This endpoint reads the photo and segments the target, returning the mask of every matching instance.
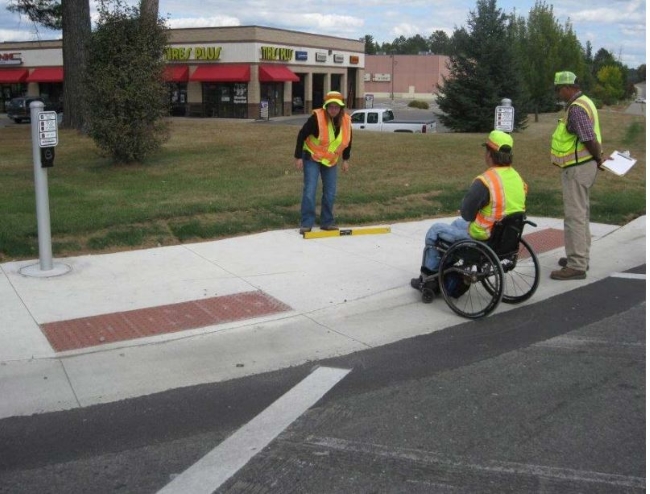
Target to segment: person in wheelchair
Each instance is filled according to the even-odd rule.
[[[440,252],[435,248],[436,242],[440,239],[450,243],[465,239],[472,239],[487,241],[490,237],[493,225],[506,215],[518,212],[525,212],[526,206],[527,185],[517,171],[512,167],[513,157],[513,138],[503,131],[495,130],[488,135],[487,141],[482,145],[486,148],[484,158],[488,169],[475,178],[462,201],[460,211],[461,216],[450,224],[436,223],[431,226],[425,237],[425,246],[420,277],[411,279],[411,287],[421,290],[423,286],[423,279],[438,272],[440,261]]]

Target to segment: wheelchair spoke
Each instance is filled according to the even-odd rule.
[[[484,244],[473,241],[462,241],[451,246],[441,261],[442,268],[440,274],[442,294],[449,307],[461,316],[469,318],[478,318],[483,317],[493,311],[501,300],[503,293],[503,271],[499,260],[491,249]]]
[[[540,273],[539,262],[534,252],[530,246],[524,239],[520,239],[519,258],[509,269],[504,269],[504,286],[503,303],[515,304],[522,302],[530,298],[536,290],[539,284]]]

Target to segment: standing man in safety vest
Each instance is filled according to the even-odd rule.
[[[558,262],[562,269],[552,271],[550,278],[556,280],[570,280],[585,279],[589,264],[589,257],[591,241],[590,224],[590,189],[594,185],[598,171],[602,164],[601,136],[598,112],[593,102],[581,92],[576,75],[572,72],[564,71],[555,73],[554,83],[556,95],[566,103],[564,117],[560,119],[552,137],[551,150],[552,163],[560,168],[562,185],[564,210],[564,234],[566,257],[560,258]]]
[[[431,226],[425,237],[425,248],[421,270],[422,275],[429,276],[439,270],[440,254],[434,246],[438,238],[451,242],[472,238],[484,241],[490,238],[493,225],[505,216],[518,212],[525,212],[526,206],[527,185],[516,170],[512,167],[513,155],[513,138],[503,131],[493,130],[483,145],[486,149],[484,157],[488,169],[480,175],[476,177],[462,200],[460,212],[461,216],[450,224],[436,223]],[[411,279],[411,287],[421,289],[422,277]]]
[[[323,107],[315,110],[299,132],[294,155],[296,169],[303,170],[304,182],[301,209],[300,234],[310,232],[316,220],[316,193],[319,174],[322,181],[322,193],[320,223],[321,230],[338,230],[334,216],[334,204],[336,195],[338,163],[342,157],[342,172],[348,172],[352,137],[351,118],[345,112],[344,96],[338,91],[329,91],[325,98]]]

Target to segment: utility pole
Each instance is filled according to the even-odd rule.
[[[390,58],[391,60],[391,92],[390,97],[391,101],[394,101],[394,68],[396,63],[394,59],[394,52],[391,52]]]

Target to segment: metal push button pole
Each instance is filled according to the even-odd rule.
[[[41,160],[41,148],[49,148],[58,144],[58,137],[56,112],[43,112],[44,105],[43,101],[33,101],[30,105],[31,130],[35,186],[39,255],[39,263],[21,268],[20,273],[26,276],[37,277],[46,277],[57,276],[69,272],[71,268],[63,263],[53,263],[52,254],[50,219],[47,168],[43,168]]]

